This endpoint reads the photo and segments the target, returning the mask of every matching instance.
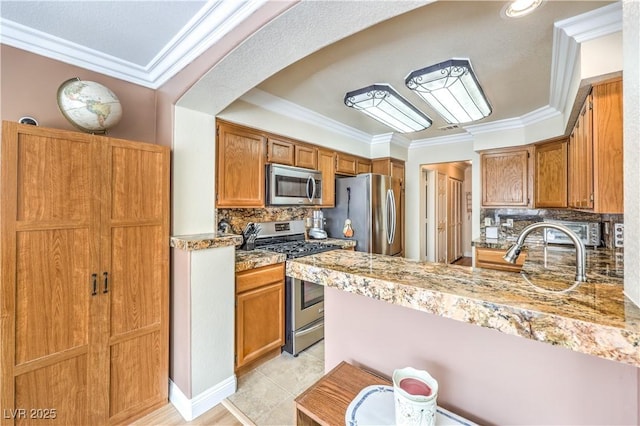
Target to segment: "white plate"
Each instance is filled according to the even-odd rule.
[[[345,424],[348,426],[370,426],[395,425],[395,407],[392,386],[376,385],[372,385],[364,388],[348,406],[345,416]],[[469,426],[477,425],[441,407],[437,407],[436,416],[436,425],[449,426],[458,426],[460,425]]]

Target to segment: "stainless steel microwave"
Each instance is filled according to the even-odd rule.
[[[322,205],[322,175],[320,171],[276,164],[269,164],[266,171],[267,179],[266,185],[267,205]]]

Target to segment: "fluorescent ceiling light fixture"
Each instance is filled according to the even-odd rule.
[[[362,112],[382,123],[402,133],[414,132],[426,129],[432,125],[432,120],[405,99],[393,89],[390,85],[384,84],[375,84],[364,88],[349,92],[345,95],[344,104]]]
[[[509,4],[505,10],[505,14],[507,17],[516,18],[524,16],[532,12],[542,4],[542,0],[514,0]]]
[[[491,114],[492,110],[474,73],[468,59],[450,59],[450,60],[425,68],[411,72],[405,79],[406,86],[422,98],[451,124],[466,123],[482,119]]]

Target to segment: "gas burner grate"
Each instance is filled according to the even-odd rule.
[[[290,259],[319,253],[336,249],[340,249],[339,245],[323,243],[318,243],[303,241],[292,241],[283,243],[261,246],[260,249],[270,251],[286,254],[285,255]]]

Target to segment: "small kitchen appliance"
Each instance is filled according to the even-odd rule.
[[[322,173],[316,170],[275,164],[270,164],[266,166],[266,187],[267,201],[268,205],[299,205],[310,206],[322,204]]]
[[[313,239],[327,239],[327,234],[324,228],[324,216],[322,210],[317,210],[313,212],[313,217],[312,226],[309,232],[309,237]]]
[[[563,225],[574,231],[580,240],[587,246],[597,247],[601,245],[601,224],[597,222],[559,221],[561,220],[545,220],[544,222],[554,223]],[[543,236],[544,236],[544,243],[573,245],[573,242],[563,232],[550,228],[545,228]]]
[[[324,338],[324,287],[316,283],[287,276],[285,280],[285,345],[283,349],[296,357],[301,351]],[[260,231],[256,240],[256,249],[271,251],[285,254],[287,259],[291,259],[337,249],[341,249],[339,245],[316,241],[305,241],[305,220],[292,220],[294,221],[271,222],[260,222]]]

